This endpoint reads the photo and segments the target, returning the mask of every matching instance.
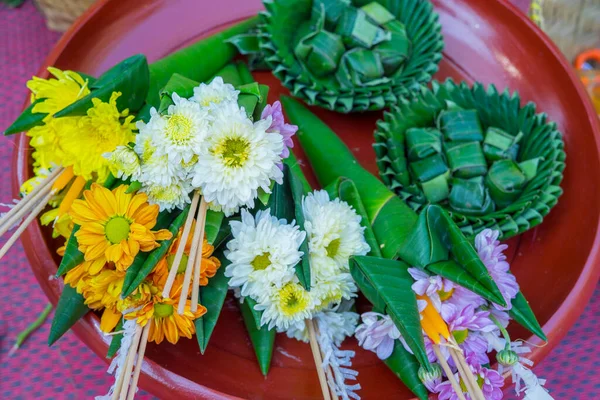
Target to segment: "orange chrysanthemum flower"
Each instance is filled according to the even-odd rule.
[[[171,245],[166,255],[158,262],[153,271],[152,276],[152,280],[155,285],[160,288],[164,288],[170,270],[171,270],[180,239],[184,228],[180,228],[178,235]],[[214,251],[214,246],[210,245],[205,237],[203,243],[200,282],[201,287],[208,285],[208,279],[213,277],[221,264],[220,260],[212,255]],[[182,259],[177,268],[177,274],[170,295],[171,298],[176,298],[180,292],[183,285],[184,276],[192,243],[193,235],[189,235],[187,240]],[[190,230],[194,231],[195,220]],[[190,294],[193,287],[190,286]]]
[[[86,261],[92,261],[96,263],[89,273],[93,275],[98,273],[106,262],[112,262],[118,270],[125,271],[131,264],[139,251],[148,252],[158,247],[157,241],[171,239],[171,233],[167,230],[151,231],[155,225],[159,210],[158,205],[150,205],[147,201],[147,195],[142,193],[133,195],[125,193],[128,186],[122,185],[111,191],[97,184],[93,184],[90,190],[84,191],[84,200],[75,200],[70,210],[70,214],[74,223],[80,225],[80,229],[76,234],[80,251],[84,253]]]
[[[204,306],[200,305],[194,314],[191,310],[191,301],[187,299],[183,315],[178,314],[176,309],[178,300],[170,299],[163,299],[159,296],[155,296],[154,301],[148,303],[138,311],[125,315],[125,319],[133,319],[137,318],[137,323],[142,326],[151,323],[148,341],[159,344],[165,339],[172,344],[176,344],[181,336],[190,339],[195,332],[195,327],[194,320],[205,314],[207,310]]]

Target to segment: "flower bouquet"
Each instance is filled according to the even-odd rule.
[[[509,322],[514,320],[545,341],[545,335],[509,269],[503,252],[508,246],[498,243],[499,232],[487,228],[476,236],[474,242],[468,240],[446,212],[440,206],[428,205],[418,215],[374,177],[357,163],[350,151],[328,127],[299,103],[291,98],[283,98],[283,104],[291,121],[299,126],[298,138],[321,184],[336,187],[341,193],[351,186],[362,201],[368,236],[372,240],[368,256],[356,256],[351,259],[350,271],[360,290],[373,306],[373,311],[363,313],[355,334],[361,346],[376,353],[401,380],[421,399],[427,399],[428,392],[437,393],[440,399],[502,399],[503,375],[511,374],[517,393],[525,392],[528,398],[551,398],[543,388],[544,380],[537,379],[528,368],[532,363],[523,356],[531,350],[521,341],[512,341],[506,329]],[[497,370],[490,367],[494,353],[498,364]]]

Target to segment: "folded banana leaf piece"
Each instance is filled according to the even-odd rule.
[[[245,34],[231,40],[241,53],[263,61],[273,73],[293,95],[309,103],[344,113],[381,109],[397,102],[399,98],[429,82],[436,71],[442,56],[443,40],[437,14],[433,13],[433,6],[430,1],[413,0],[263,0],[266,10],[260,14],[261,21],[255,33],[256,40]]]
[[[493,85],[487,88],[477,83],[471,87],[448,80],[444,83],[433,82],[432,89],[423,88],[410,97],[403,99],[378,121],[374,147],[382,181],[414,210],[419,211],[431,203],[442,206],[466,235],[473,236],[487,228],[499,230],[503,239],[519,234],[539,224],[555,204],[562,193],[560,186],[565,158],[563,138],[555,123],[547,121],[546,115],[537,113],[533,102],[521,107],[519,95],[507,92],[499,93]],[[442,160],[450,171],[447,177],[441,166]]]

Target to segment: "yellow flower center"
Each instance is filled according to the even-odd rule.
[[[235,168],[240,167],[246,162],[249,156],[249,148],[250,144],[248,140],[238,137],[234,138],[227,138],[222,141],[215,147],[214,152],[217,155],[221,158],[226,166]]]
[[[293,283],[287,283],[280,291],[279,308],[283,314],[289,317],[307,308],[309,304],[309,298],[306,292],[300,285]]]
[[[171,316],[173,313],[173,306],[169,304],[160,304],[160,303],[154,305],[154,316],[158,318],[165,318]]]
[[[173,114],[168,120],[165,133],[167,137],[176,145],[184,145],[188,143],[193,136],[193,123],[190,119],[185,116],[178,114]]]
[[[334,258],[338,253],[341,243],[341,239],[338,238],[331,241],[326,248],[327,256],[331,258]]]
[[[121,243],[122,240],[127,240],[130,232],[130,222],[125,218],[121,216],[115,216],[109,220],[105,226],[105,234],[107,239],[113,244]]]
[[[185,272],[187,265],[189,257],[185,254],[183,254],[180,262],[177,268],[177,274],[180,274]],[[171,254],[167,256],[167,262],[169,267],[169,271],[172,268],[175,256],[174,254]]]
[[[468,330],[466,329],[463,330],[453,331],[452,334],[456,340],[457,343],[460,344],[464,343],[468,336]]]
[[[442,290],[439,290],[438,293],[439,296],[441,301],[445,301],[448,300],[452,296],[454,292],[454,288],[451,289],[451,290],[447,292]]]
[[[321,304],[318,306],[318,310],[321,310],[333,303],[336,303],[340,301],[342,297],[342,294],[340,290],[335,291],[331,290],[333,291],[328,292],[325,297],[321,300]]]
[[[251,263],[252,267],[256,270],[264,270],[271,265],[270,255],[269,251],[255,257]]]

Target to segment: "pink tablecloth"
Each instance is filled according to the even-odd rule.
[[[8,353],[14,342],[16,335],[30,323],[46,305],[47,301],[32,273],[20,243],[16,243],[0,264],[0,399],[81,399],[104,394],[111,384],[111,378],[105,373],[106,363],[96,356],[70,332],[53,347],[48,349],[46,342],[50,321],[46,322],[19,351],[9,358]],[[0,4],[0,132],[4,130],[18,114],[26,94],[25,83],[38,69],[53,44],[58,40],[59,34],[50,32],[46,29],[42,18],[29,1],[19,10],[10,10]],[[600,291],[597,290],[582,316],[566,338],[535,371],[538,375],[548,379],[548,385],[556,399],[600,399],[600,379],[597,372],[600,368],[600,361],[595,352],[600,345],[596,327],[600,319]],[[3,139],[0,151],[0,201],[7,201],[11,198],[10,185],[12,153],[14,146],[9,139]],[[137,398],[153,398],[142,391]],[[524,4],[525,0],[515,0]]]

